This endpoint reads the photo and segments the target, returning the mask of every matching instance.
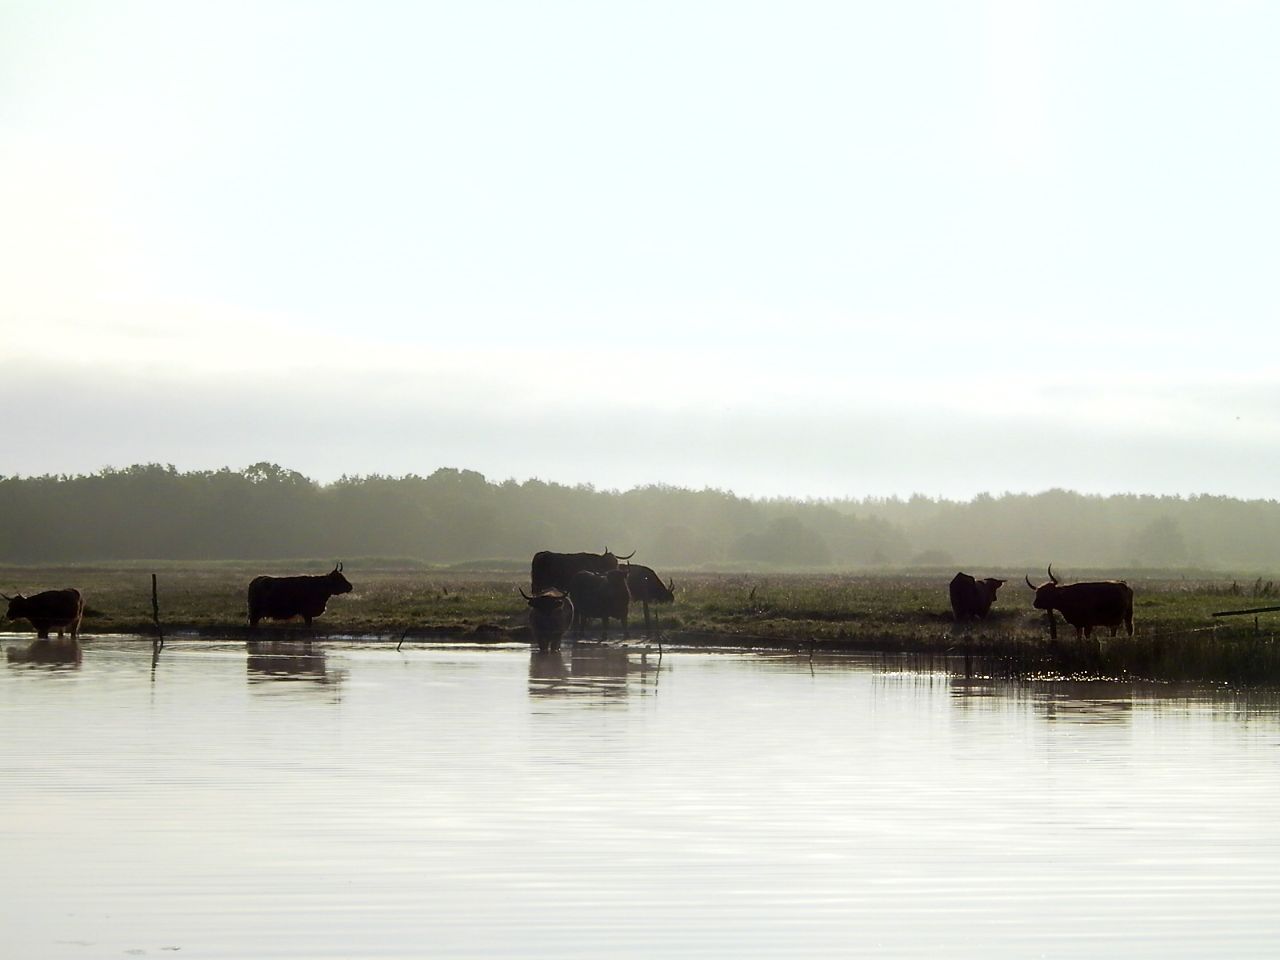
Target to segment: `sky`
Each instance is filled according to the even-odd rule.
[[[427,473],[443,466],[622,490],[649,482],[793,497],[948,496],[1048,489],[1275,498],[1280,482],[1280,59],[1280,6],[1261,2],[669,2],[101,2],[0,0],[0,407],[8,413],[0,474],[78,473],[148,461],[201,470],[271,460],[323,481],[345,475]]]

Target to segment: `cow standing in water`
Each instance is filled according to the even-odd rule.
[[[549,589],[531,596],[520,591],[530,609],[529,617],[531,630],[540,652],[544,653],[559,648],[563,637],[572,624],[574,615],[574,606],[569,596],[557,589]]]
[[[1061,612],[1065,620],[1076,629],[1077,639],[1091,637],[1093,628],[1101,626],[1110,627],[1110,636],[1115,637],[1119,626],[1123,623],[1129,636],[1133,636],[1133,591],[1126,582],[1117,580],[1085,582],[1063,585],[1054,576],[1050,565],[1047,571],[1051,581],[1037,587],[1025,576],[1026,584],[1035,591],[1033,606],[1047,611],[1051,638],[1056,638],[1056,625],[1053,614],[1055,609]]]
[[[27,619],[35,629],[40,640],[47,640],[51,629],[57,630],[59,640],[64,640],[64,631],[69,631],[73,642],[77,641],[84,610],[83,598],[79,591],[73,588],[45,591],[25,598],[21,593],[11,598],[0,593],[9,603],[6,616],[9,620]]]
[[[1001,579],[991,578],[978,579],[959,571],[949,584],[949,593],[955,621],[959,623],[972,619],[985,619],[995,599],[998,590],[1006,581]]]
[[[255,628],[261,619],[286,620],[302,616],[307,627],[311,627],[312,619],[325,611],[327,603],[331,596],[351,592],[352,586],[342,573],[343,564],[337,563],[333,571],[326,575],[282,577],[258,576],[249,583],[247,594],[249,626]]]
[[[643,607],[646,636],[650,635],[651,627],[649,603],[662,604],[674,602],[674,584],[673,579],[664,585],[653,569],[644,565],[627,563],[623,568],[627,576],[627,584],[633,601],[640,601]]]

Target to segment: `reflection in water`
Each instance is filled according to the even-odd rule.
[[[82,657],[82,648],[77,639],[37,639],[25,647],[8,647],[6,651],[8,663],[64,664],[79,665]]]
[[[1080,724],[1110,724],[1129,725],[1146,711],[1158,709],[1167,714],[1176,708],[1182,710],[1194,709],[1214,719],[1236,721],[1256,715],[1274,718],[1280,710],[1280,690],[1266,689],[1233,692],[1195,684],[1174,684],[1156,685],[1139,682],[1101,681],[1058,681],[1031,683],[1020,681],[955,676],[949,680],[951,696],[956,707],[965,712],[975,712],[985,708],[1002,709],[1029,707],[1032,715],[1049,722]]]
[[[251,640],[246,642],[247,656],[247,676],[250,683],[275,680],[311,682],[322,685],[336,685],[345,677],[345,671],[329,671],[325,650],[306,641],[259,641]]]
[[[703,960],[937,956],[963,960],[1092,957],[1156,960],[1271,957],[1280,938],[1280,817],[1280,707],[1273,694],[1135,684],[1018,683],[911,672],[890,659],[672,651],[659,661],[618,645],[585,644],[540,658],[525,647],[427,646],[399,655],[367,645],[172,644],[161,655],[162,682],[147,684],[148,639],[86,642],[82,667],[0,670],[0,779],[6,790],[0,826],[0,920],[8,956],[57,960],[133,956],[293,958],[367,956],[412,960],[419,957],[687,957]],[[1098,712],[1124,723],[1066,722]],[[662,676],[662,696],[643,696]]]
[[[972,710],[985,703],[1004,708],[1017,704],[1029,706],[1033,715],[1049,722],[1104,724],[1128,724],[1134,716],[1134,687],[1122,683],[1063,681],[1031,685],[1022,682],[977,678],[955,677],[950,680],[950,690],[957,707],[963,710]]]
[[[635,654],[626,648],[599,644],[576,642],[566,649],[543,652],[531,650],[529,669],[529,692],[531,696],[567,695],[626,696],[630,691],[629,679],[638,678],[642,687],[650,677],[656,689],[660,659],[651,658],[646,650]]]

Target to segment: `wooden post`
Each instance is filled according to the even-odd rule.
[[[158,593],[157,582],[157,576],[154,572],[151,576],[152,598],[151,596],[153,622],[154,622],[157,634],[156,650],[163,649],[164,643],[164,636],[159,617]]]

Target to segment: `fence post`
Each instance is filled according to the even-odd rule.
[[[157,637],[155,643],[157,650],[163,649],[164,643],[164,636],[159,617],[159,613],[157,579],[157,574],[151,573],[151,592],[152,614],[154,624],[156,629]]]

